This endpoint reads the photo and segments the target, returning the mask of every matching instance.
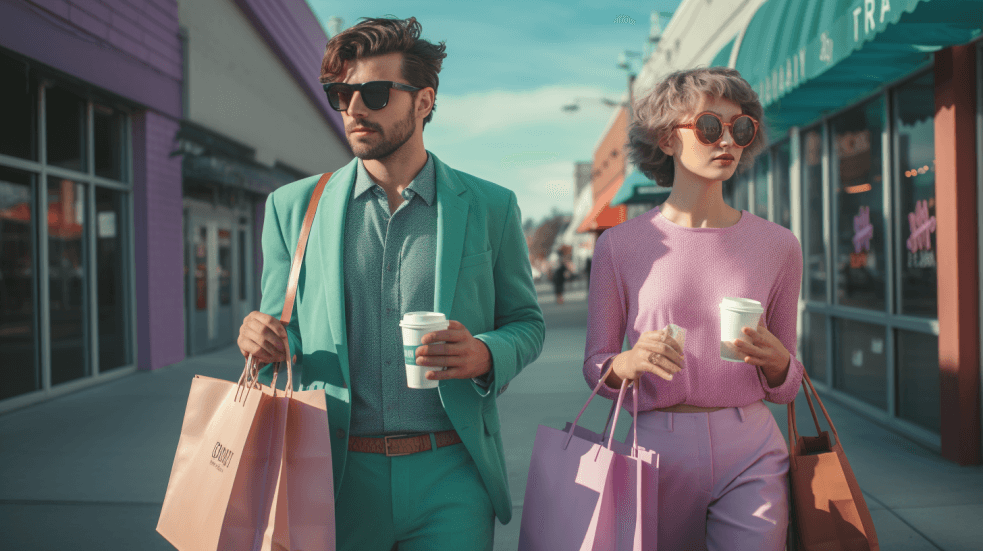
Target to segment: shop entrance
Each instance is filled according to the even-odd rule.
[[[226,207],[216,206],[185,198],[185,271],[187,342],[188,354],[192,355],[235,343],[241,321],[251,308],[252,271],[246,268],[253,257],[249,217]]]

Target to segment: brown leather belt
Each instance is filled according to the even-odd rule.
[[[707,413],[717,411],[728,408],[722,407],[703,407],[686,404],[677,404],[677,405],[664,408],[656,408],[654,411],[680,413]]]
[[[421,434],[408,434],[392,435],[381,437],[350,437],[348,443],[348,451],[384,454],[389,457],[401,456],[432,450],[430,432]],[[454,429],[435,433],[436,444],[438,448],[460,443],[461,439]]]

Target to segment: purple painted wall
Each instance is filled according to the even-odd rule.
[[[235,0],[236,3],[253,23],[258,32],[263,36],[270,48],[274,51],[311,99],[320,109],[327,120],[331,123],[343,144],[348,147],[341,116],[328,103],[319,80],[321,61],[328,38],[314,14],[304,0]]]
[[[179,38],[176,0],[34,0],[0,0],[0,45],[123,97],[175,118],[181,118],[181,103],[182,57]]]
[[[185,349],[183,267],[183,208],[181,178],[181,157],[168,155],[175,148],[174,140],[179,128],[179,122],[150,111],[133,116],[133,153],[135,181],[133,193],[134,213],[138,353],[138,367],[147,371],[169,365],[185,358]]]

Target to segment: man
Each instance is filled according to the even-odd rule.
[[[509,190],[448,167],[423,147],[422,130],[432,116],[444,47],[420,39],[421,25],[414,19],[366,19],[328,41],[321,74],[331,106],[341,112],[349,142],[357,158],[333,174],[326,187],[313,222],[291,322],[285,331],[279,321],[291,259],[317,175],[280,188],[268,197],[263,234],[264,271],[262,309],[244,318],[238,342],[244,356],[252,353],[261,363],[285,360],[282,341],[287,338],[305,389],[323,388],[326,393],[333,458],[338,549],[346,550],[491,550],[495,515],[505,524],[511,519],[511,505],[496,400],[508,382],[540,354],[545,334],[544,320],[537,301],[515,195]],[[438,389],[407,388],[399,322],[404,312],[440,311],[451,321],[448,329],[427,334],[416,351],[416,365],[447,367],[426,376],[439,381]],[[262,370],[268,382],[271,367]]]

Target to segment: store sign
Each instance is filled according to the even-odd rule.
[[[853,20],[853,30],[854,42],[858,42],[861,40],[860,29],[860,23],[861,13],[863,16],[863,37],[873,33],[878,24],[883,24],[885,20],[885,16],[891,9],[890,0],[880,0],[879,23],[875,25],[875,12],[878,2],[875,0],[864,0],[863,5],[855,7],[852,12]]]
[[[914,212],[908,214],[909,226],[911,232],[906,244],[909,251],[908,260],[908,268],[927,268],[936,266],[935,258],[931,245],[931,233],[936,230],[936,216],[929,216],[928,200],[917,201]]]
[[[815,78],[862,46],[864,42],[871,40],[891,23],[895,22],[905,10],[910,11],[920,0],[895,0],[892,6],[891,0],[854,0],[849,7],[834,16],[832,20],[825,21],[819,33],[809,38],[809,42],[796,51],[791,51],[764,75],[758,75],[754,87],[763,105],[767,106],[810,79]],[[807,28],[814,24],[812,20],[804,22]],[[819,17],[818,11],[812,15]]]

